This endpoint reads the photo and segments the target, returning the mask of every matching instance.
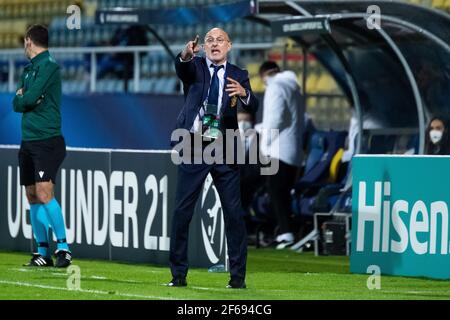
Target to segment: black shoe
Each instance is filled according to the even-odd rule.
[[[185,278],[173,278],[167,285],[167,286],[174,287],[183,287],[187,286],[187,283]]]
[[[51,258],[45,257],[41,255],[38,253],[33,253],[32,257],[29,263],[28,264],[24,264],[24,266],[33,267],[53,267],[54,265],[53,261]]]
[[[246,287],[245,280],[242,279],[232,278],[229,282],[226,288],[233,289],[245,289]]]
[[[56,260],[56,267],[59,268],[65,268],[69,266],[70,265],[72,261],[72,257],[71,252],[64,250],[58,250],[55,252]]]

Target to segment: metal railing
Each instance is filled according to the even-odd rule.
[[[97,74],[97,54],[123,53],[132,53],[134,57],[133,77],[134,91],[139,93],[139,87],[141,72],[141,60],[138,56],[142,53],[164,52],[164,47],[157,45],[152,45],[148,46],[119,46],[97,47],[79,47],[49,48],[52,54],[90,54],[90,92],[96,92]],[[8,61],[8,91],[13,92],[15,88],[15,75],[16,71],[15,62],[20,61],[25,59],[23,49],[15,48],[17,49],[6,49],[0,50],[0,61]],[[247,43],[245,44],[233,44],[233,48],[230,57],[230,62],[235,63],[241,52],[248,50],[267,50],[275,48],[283,49],[284,46],[271,43]],[[180,52],[184,47],[184,45],[174,45],[169,47],[174,52]]]

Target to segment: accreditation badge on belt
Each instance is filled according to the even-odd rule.
[[[216,112],[217,112],[217,105],[209,104],[205,103],[204,107],[205,113],[202,119],[202,136],[209,139],[216,139],[219,137],[221,133],[220,128],[220,119]]]

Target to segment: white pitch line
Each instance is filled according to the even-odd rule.
[[[53,275],[63,277],[67,277],[68,275],[67,273],[63,272],[53,272],[56,270],[38,268],[30,269],[32,268],[25,269],[27,268],[12,268],[8,270],[26,272],[30,272],[41,271],[48,272]],[[143,284],[143,282],[135,280],[130,280],[124,279],[126,280],[121,280],[113,279],[102,276],[92,275],[93,276],[85,277],[81,276],[81,280],[91,279],[100,280],[106,280],[117,281],[126,282],[130,283]]]
[[[104,280],[117,281],[131,283],[139,284],[143,284],[145,283],[140,281],[128,279],[115,279],[104,277],[105,276],[91,275],[93,276],[85,277],[81,276],[81,280],[91,279],[100,280]]]
[[[232,291],[224,286],[222,290],[222,288],[214,288],[202,287],[192,286],[191,288],[193,289],[206,291],[210,291],[227,292],[232,292]]]
[[[424,294],[436,294],[440,295],[445,294],[450,294],[450,291],[442,290],[444,291],[430,290],[424,290],[420,291],[416,290],[412,291],[405,291],[389,290],[385,290],[381,289],[381,292],[401,294]]]
[[[433,294],[433,293],[442,295],[443,291],[396,291],[382,290],[376,293],[384,293],[406,294],[410,294],[426,296],[426,294]],[[270,289],[252,289],[250,290],[258,292],[277,293],[275,292],[284,293],[310,293],[314,291],[315,290],[306,291],[302,290]],[[200,290],[205,291],[226,292],[230,292],[230,289],[225,288],[223,289],[217,288],[213,288],[201,287],[193,286],[192,289]],[[366,292],[366,290],[362,290],[359,292]]]
[[[153,296],[136,294],[131,294],[116,292],[112,294],[106,291],[86,289],[70,290],[68,288],[45,285],[33,284],[32,283],[12,281],[0,280],[0,284],[14,285],[27,287],[31,287],[45,289],[65,291],[81,292],[86,293],[113,296],[113,295],[117,296],[137,298],[148,299],[171,300],[178,300],[178,299],[170,297]]]
[[[247,288],[253,291],[266,292],[288,292],[292,293],[301,292],[305,292],[301,290],[297,290],[279,289],[261,289]],[[228,288],[224,287],[223,289],[221,288],[213,288],[203,287],[194,286],[190,287],[190,288],[198,290],[209,291],[231,292],[234,292]]]
[[[28,267],[24,268],[12,268],[8,269],[11,271],[28,272],[37,272],[35,271],[41,272],[54,273],[58,272],[58,273],[66,275],[66,273],[64,272],[59,272],[53,268],[47,268],[31,267]]]

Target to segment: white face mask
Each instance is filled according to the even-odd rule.
[[[431,130],[429,134],[430,134],[430,139],[433,144],[437,144],[442,138],[443,132],[439,130]]]
[[[239,129],[241,133],[243,133],[247,130],[252,128],[252,123],[249,121],[242,120],[244,121],[239,121],[238,124]]]
[[[264,80],[264,84],[266,87],[270,85],[273,81],[275,77],[275,75],[270,75],[272,76],[267,76]]]

